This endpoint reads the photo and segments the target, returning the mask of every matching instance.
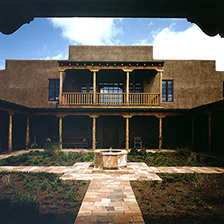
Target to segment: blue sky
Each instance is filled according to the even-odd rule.
[[[37,18],[29,24],[24,25],[14,33],[10,35],[5,35],[0,32],[0,69],[5,69],[5,59],[68,59],[68,45],[154,45],[154,59],[193,59],[216,60],[216,69],[224,72],[224,57],[222,56],[224,51],[224,38],[220,38],[218,35],[214,37],[210,37],[205,34],[195,25],[189,22],[185,19],[163,19],[141,18],[137,19],[131,18]]]

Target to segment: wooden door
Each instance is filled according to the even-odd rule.
[[[117,140],[118,134],[118,130],[117,125],[118,124],[114,123],[109,122],[111,123],[106,123],[104,126],[104,147],[107,148],[114,147],[112,148],[117,147],[117,146],[118,138]]]

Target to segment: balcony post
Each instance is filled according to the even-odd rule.
[[[126,103],[128,106],[129,102],[129,71],[126,71]]]
[[[63,71],[58,72],[60,73],[60,92],[59,103],[61,106],[62,102],[62,94],[63,82],[62,84],[63,80]]]
[[[93,73],[93,102],[95,106],[96,103],[96,72],[98,72],[94,70]]]
[[[160,102],[159,104],[162,105],[162,71],[159,71],[159,74],[160,78],[159,76],[160,80],[160,86],[159,84],[160,92],[160,100],[159,98]]]

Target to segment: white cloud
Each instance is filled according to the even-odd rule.
[[[49,60],[55,60],[64,59],[68,59],[68,56],[64,55],[62,54],[64,53],[59,53],[59,54],[55,56],[50,56],[52,57],[48,56],[44,59]]]
[[[147,42],[149,41],[145,40],[141,40],[137,43],[132,44],[136,46],[147,45],[153,45]]]
[[[156,24],[155,23],[151,21],[148,25],[148,26],[152,26]]]
[[[154,40],[153,44],[154,48],[154,59],[185,59],[212,60],[216,60],[216,69],[220,71],[220,70],[224,71],[224,59],[223,55],[224,49],[224,38],[219,37],[221,36],[210,37],[205,34],[195,25],[186,30],[182,32],[172,31],[172,26],[162,30],[154,36]]]
[[[5,68],[5,66],[1,65],[0,66],[0,70],[4,70]]]
[[[120,21],[122,19],[106,18],[51,18],[50,21],[56,29],[57,28],[61,28],[62,30],[62,36],[69,39],[72,44],[93,45],[111,45],[118,44],[120,40],[114,40],[115,36],[123,34],[122,28],[118,28],[116,23]]]

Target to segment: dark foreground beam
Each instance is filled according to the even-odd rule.
[[[208,35],[213,36],[217,34],[224,36],[224,1],[218,0],[203,1],[201,0],[194,1],[184,0],[60,0],[56,1],[52,0],[39,1],[35,0],[23,1],[19,0],[15,1],[7,0],[0,0],[0,31],[5,34],[10,34],[14,32],[24,24],[29,23],[35,18],[42,17],[124,17],[155,18],[185,18],[189,21],[196,24]]]

